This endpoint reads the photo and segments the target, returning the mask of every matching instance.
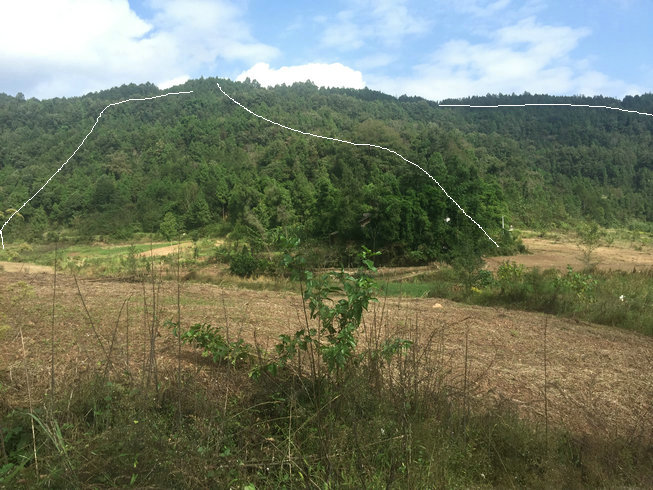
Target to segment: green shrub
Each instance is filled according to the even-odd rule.
[[[497,284],[500,289],[500,295],[511,301],[521,301],[528,295],[529,287],[524,282],[524,268],[523,264],[517,264],[513,262],[505,261],[499,267],[497,271]]]
[[[174,336],[180,338],[183,343],[195,346],[201,348],[203,357],[211,357],[213,361],[217,363],[226,361],[233,365],[249,359],[253,348],[241,338],[236,341],[228,341],[222,336],[220,327],[214,327],[207,323],[198,323],[191,326],[187,331],[180,333],[175,322],[168,321],[164,324],[172,330]]]
[[[178,237],[179,227],[177,219],[175,215],[171,212],[167,212],[164,217],[160,225],[160,232],[168,242]]]
[[[244,247],[241,251],[231,254],[229,260],[229,267],[231,273],[240,277],[256,277],[261,274],[263,263],[251,253],[247,247]]]
[[[340,378],[345,368],[351,367],[351,363],[356,361],[355,351],[358,341],[356,333],[360,325],[363,313],[368,307],[369,303],[377,301],[376,294],[378,287],[371,273],[377,271],[371,258],[377,254],[364,247],[356,260],[362,263],[355,274],[343,272],[329,272],[316,277],[309,271],[301,270],[304,263],[302,257],[292,257],[287,253],[284,257],[284,262],[293,272],[293,277],[305,283],[303,299],[308,305],[310,318],[318,320],[318,328],[311,327],[307,320],[305,327],[291,335],[280,335],[281,342],[275,348],[280,358],[264,367],[273,374],[279,367],[284,367],[302,351],[307,351],[311,360],[311,372],[315,380],[318,370],[315,355],[320,356],[327,368],[328,374],[335,374]],[[411,345],[409,341],[396,339],[385,343],[377,354],[386,360]],[[346,297],[335,302],[331,295],[343,295]]]
[[[555,281],[556,287],[557,287],[564,291],[569,291],[575,294],[579,300],[592,302],[594,299],[594,291],[597,284],[597,281],[589,274],[574,272],[572,267],[568,265],[566,275],[558,275]]]
[[[482,269],[477,272],[476,276],[475,285],[484,288],[491,286],[495,282],[494,277],[492,271]]]

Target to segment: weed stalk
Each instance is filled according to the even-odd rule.
[[[547,391],[548,387],[548,380],[547,365],[548,361],[547,356],[547,339],[548,321],[548,317],[545,318],[544,333],[544,398],[544,404],[545,426],[545,444],[546,446],[545,450],[548,455],[549,441],[548,434],[548,395]]]
[[[33,450],[35,465],[35,470],[38,479],[39,474],[37,453],[35,432],[33,407],[31,395],[31,386],[28,372],[26,351],[22,329],[22,326],[19,326],[19,330],[21,341],[23,358],[28,396],[29,409],[29,413],[31,417],[31,430],[32,434]]]
[[[51,325],[51,380],[51,405],[55,395],[55,371],[54,367],[55,347],[55,317],[56,295],[57,267],[58,241],[56,239],[55,244],[54,271],[53,288],[52,310]]]
[[[77,280],[76,274],[73,274],[73,276],[79,296],[86,314],[89,323],[97,341],[101,348],[107,363],[110,363],[110,359],[100,336],[96,328],[89,311],[86,305]]]
[[[181,328],[181,318],[180,295],[180,239],[178,235],[177,259],[176,262],[176,275],[177,297],[177,367],[178,393],[178,400],[179,426],[181,429],[182,421],[182,408],[181,404],[182,392],[181,359],[181,339],[182,335]]]

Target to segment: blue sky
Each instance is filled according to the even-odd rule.
[[[283,0],[0,0],[0,92],[43,98],[79,95],[131,82],[140,83],[150,81],[166,89],[189,78],[216,76],[234,79],[255,78],[264,86],[310,79],[320,86],[368,87],[395,95],[419,95],[433,100],[491,93],[536,93],[622,96],[653,91],[653,0],[524,0],[379,0],[315,1]]]

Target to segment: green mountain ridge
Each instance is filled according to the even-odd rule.
[[[437,259],[467,246],[486,253],[496,248],[423,172],[388,152],[312,138],[291,132],[255,118],[222,95],[216,87],[217,80],[228,94],[261,116],[303,131],[391,148],[428,171],[466,211],[502,245],[511,239],[501,228],[502,215],[510,225],[542,228],[589,219],[603,225],[653,231],[653,117],[602,109],[559,107],[534,107],[489,109],[447,108],[418,97],[396,97],[370,90],[318,88],[310,82],[264,89],[255,82],[240,83],[210,78],[191,81],[164,92],[152,84],[130,85],[67,99],[36,100],[0,94],[0,210],[17,207],[30,197],[74,151],[106,105],[129,98],[146,97],[179,90],[193,90],[192,94],[126,103],[108,109],[80,151],[50,183],[3,231],[5,239],[41,240],[46,232],[64,229],[81,236],[110,235],[124,238],[137,231],[158,232],[164,220],[176,230],[207,232],[234,230],[251,234],[290,233],[309,240],[341,246],[360,244],[383,250],[389,259],[409,257],[415,262]],[[602,97],[561,97],[525,94],[493,95],[441,102],[449,104],[484,104],[564,103],[602,105],[653,113],[653,94],[617,99]]]

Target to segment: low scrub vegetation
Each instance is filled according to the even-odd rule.
[[[416,281],[411,287],[419,292],[418,284],[432,287],[422,293],[434,297],[442,297],[469,303],[490,306],[502,306],[508,308],[535,311],[571,317],[577,319],[631,330],[653,336],[653,273],[649,271],[638,272],[604,271],[583,272],[574,270],[569,265],[565,273],[552,269],[544,270],[534,269],[526,270],[523,266],[504,261],[496,273],[479,269],[473,275],[467,270],[446,267]]]
[[[58,379],[56,394],[15,409],[0,401],[0,484],[10,488],[53,487],[57,488],[136,487],[193,488],[220,487],[243,488],[298,487],[321,488],[405,488],[538,487],[569,488],[613,486],[647,487],[653,482],[652,457],[647,441],[580,437],[549,426],[547,418],[540,422],[521,420],[509,403],[475,398],[467,371],[467,347],[464,353],[465,374],[460,383],[447,382],[448,369],[439,355],[441,338],[436,331],[425,337],[411,321],[400,338],[390,333],[387,323],[375,315],[365,323],[362,314],[379,293],[371,251],[362,251],[357,272],[307,272],[302,256],[289,251],[282,259],[292,279],[299,284],[306,315],[294,335],[282,335],[273,351],[230,337],[228,323],[213,326],[204,322],[185,328],[173,319],[164,322],[175,339],[196,348],[203,357],[182,369],[180,349],[177,353],[178,366],[156,367],[156,311],[142,352],[149,352],[140,368],[108,358],[72,380]],[[515,264],[505,264],[496,278],[482,273],[470,288],[494,288],[495,297],[530,298],[520,292],[535,280]],[[600,293],[599,280],[572,272],[544,279],[564,294],[588,301]]]

